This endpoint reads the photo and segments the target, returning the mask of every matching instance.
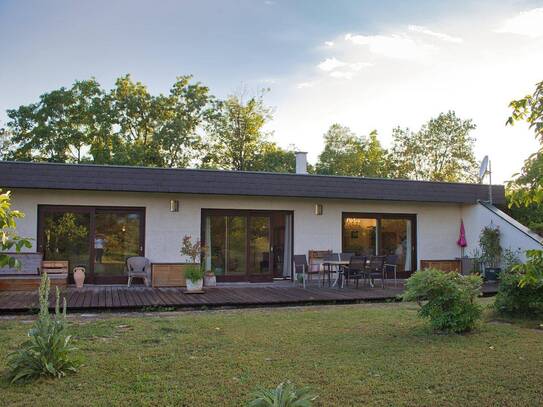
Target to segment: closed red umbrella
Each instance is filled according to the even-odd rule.
[[[460,230],[460,234],[457,243],[462,249],[467,246],[467,242],[465,234],[465,230],[463,222],[463,218],[461,221]]]

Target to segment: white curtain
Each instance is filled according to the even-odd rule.
[[[292,215],[288,213],[285,217],[285,229],[284,248],[283,271],[283,277],[287,278],[291,277],[292,259]]]
[[[210,216],[206,216],[205,223],[206,221],[205,228],[205,240],[207,248],[205,256],[205,269],[207,270],[211,270],[211,260],[212,256],[211,249],[212,245],[211,238],[211,221]]]
[[[405,259],[404,270],[407,271],[412,271],[412,250],[413,248],[412,243],[413,245],[412,238],[412,221],[407,219],[406,224],[406,230],[405,249],[404,247],[405,253]]]

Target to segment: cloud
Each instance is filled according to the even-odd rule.
[[[328,58],[323,61],[317,65],[318,68],[322,70],[327,72],[346,65],[348,64],[339,60],[334,57],[331,58]]]
[[[496,32],[522,35],[535,38],[539,37],[543,37],[543,8],[536,8],[531,10],[518,13],[516,16],[506,19],[500,28],[496,30]]]
[[[332,41],[326,41],[325,40],[324,45],[328,47],[332,47],[334,46],[334,42]]]
[[[463,42],[462,38],[456,37],[443,33],[433,31],[423,26],[415,25],[408,25],[408,31],[424,34],[438,39],[446,42],[457,43],[461,43]]]
[[[311,88],[315,86],[318,82],[319,81],[309,81],[305,82],[301,82],[296,85],[297,89]]]
[[[339,60],[334,57],[326,59],[317,65],[318,68],[323,71],[328,72],[330,77],[334,78],[345,79],[352,79],[355,73],[366,67],[372,66],[373,64],[367,62],[363,62],[349,63]],[[342,68],[339,71],[338,68]]]
[[[416,59],[428,55],[431,51],[436,49],[437,47],[417,41],[405,35],[394,34],[390,35],[358,35],[349,33],[345,35],[344,39],[356,45],[362,45],[367,46],[370,52],[374,54],[384,56],[389,58],[406,59]]]
[[[345,79],[349,80],[353,78],[353,72],[345,71],[332,71],[330,74],[331,77],[339,79]]]
[[[276,1],[272,0],[265,0],[264,3],[265,5],[272,6],[276,4]]]

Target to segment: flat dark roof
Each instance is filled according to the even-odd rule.
[[[488,186],[479,184],[452,183],[355,177],[255,172],[190,169],[175,169],[101,165],[13,162],[0,161],[0,188],[18,188],[74,190],[166,193],[286,197],[403,201],[455,203],[464,203],[473,204],[480,200],[488,200]],[[505,204],[504,186],[496,184],[493,188],[493,196],[495,204]]]

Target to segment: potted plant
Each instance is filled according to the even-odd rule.
[[[479,244],[481,251],[481,261],[484,268],[484,277],[488,280],[496,280],[501,270],[500,266],[502,253],[502,249],[500,241],[500,231],[498,227],[494,227],[491,225],[483,228],[480,235]]]
[[[191,235],[185,235],[183,238],[181,248],[181,254],[190,258],[192,264],[185,268],[185,275],[187,287],[187,291],[192,292],[197,292],[202,291],[204,274],[201,265],[201,258],[205,251],[205,246],[202,246],[200,240],[196,240],[193,244]]]
[[[192,292],[201,292],[203,287],[203,280],[204,274],[199,264],[194,264],[185,268],[185,274],[187,291]]]

